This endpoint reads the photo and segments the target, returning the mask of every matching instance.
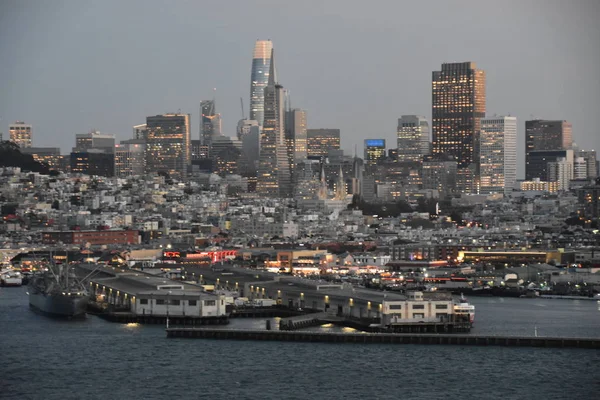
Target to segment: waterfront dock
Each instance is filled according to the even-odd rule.
[[[301,331],[251,330],[209,329],[177,327],[166,329],[167,338],[188,338],[211,339],[240,340],[275,341],[314,342],[332,343],[407,344],[451,345],[480,346],[531,347],[600,349],[600,338],[576,338],[542,337],[490,336],[446,334],[402,334],[368,333],[309,332]]]
[[[122,323],[154,324],[156,325],[166,325],[168,320],[172,324],[179,326],[187,326],[216,325],[225,325],[229,323],[229,319],[225,316],[205,317],[179,316],[152,315],[148,314],[144,315],[136,314],[129,312],[112,312],[108,313],[99,313],[94,315],[111,322]]]
[[[341,324],[344,322],[344,318],[333,315],[327,312],[322,312],[318,313],[315,313],[295,316],[281,319],[280,321],[279,328],[282,331],[291,331],[309,327],[319,326],[328,323]]]

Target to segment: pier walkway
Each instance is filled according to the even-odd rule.
[[[450,345],[498,346],[517,347],[540,347],[600,349],[600,338],[574,338],[540,337],[490,336],[462,335],[452,334],[409,334],[363,333],[316,332],[296,331],[209,329],[193,328],[167,328],[166,332],[168,338],[192,338],[238,340],[281,341],[341,343],[368,343],[391,344],[427,344]]]
[[[317,326],[328,323],[340,323],[344,322],[344,318],[336,316],[336,315],[329,312],[321,312],[295,316],[294,317],[284,318],[280,320],[279,329],[282,331],[291,331],[303,328]]]

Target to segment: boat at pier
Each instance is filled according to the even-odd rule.
[[[475,306],[469,303],[462,293],[458,301],[454,303],[454,315],[462,315],[467,316],[472,326],[474,322],[475,310]]]
[[[85,287],[70,270],[68,264],[54,264],[49,266],[47,271],[41,272],[32,276],[29,285],[29,303],[31,308],[42,313],[52,316],[70,318],[86,316],[85,315],[89,295]]]

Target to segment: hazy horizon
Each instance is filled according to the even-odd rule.
[[[0,94],[0,131],[8,138],[8,125],[18,119],[33,124],[33,145],[59,147],[67,154],[75,143],[75,134],[95,130],[115,134],[118,140],[131,138],[133,125],[145,122],[146,116],[179,111],[191,114],[193,140],[198,138],[198,112],[200,100],[211,99],[216,88],[217,111],[222,114],[224,135],[234,136],[237,122],[241,117],[240,96],[248,116],[252,52],[256,38],[273,40],[279,82],[290,92],[293,107],[308,110],[308,128],[341,128],[342,148],[353,153],[356,144],[361,155],[364,138],[386,138],[388,148],[395,147],[396,123],[400,115],[426,115],[431,125],[431,73],[445,62],[473,61],[486,72],[487,115],[512,115],[518,117],[518,177],[524,177],[524,123],[531,118],[567,120],[573,124],[573,136],[580,148],[600,150],[600,132],[596,120],[600,105],[600,25],[600,2],[592,0],[565,2],[558,0],[487,2],[465,1],[414,3],[378,0],[365,7],[363,2],[348,0],[285,2],[269,0],[234,2],[192,1],[54,1],[50,2],[6,0],[0,4]]]

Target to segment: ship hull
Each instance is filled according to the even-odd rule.
[[[69,318],[84,317],[87,306],[88,298],[84,296],[51,295],[45,295],[41,293],[29,293],[29,303],[31,308],[44,314],[51,316]]]

